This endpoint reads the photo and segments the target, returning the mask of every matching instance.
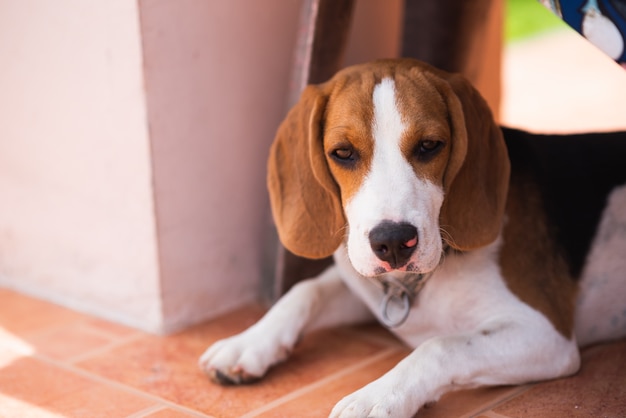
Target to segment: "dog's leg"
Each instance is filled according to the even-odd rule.
[[[341,400],[332,411],[331,417],[411,417],[426,403],[437,400],[443,394],[449,391],[486,385],[516,384],[568,375],[575,372],[579,366],[579,354],[575,342],[567,340],[548,325],[544,325],[539,333],[532,327],[536,324],[523,325],[510,322],[483,326],[473,333],[435,337],[424,342],[386,374],[359,390]]]
[[[341,280],[337,268],[333,265],[316,278],[303,281],[297,284],[274,305],[260,321],[242,333],[215,343],[201,356],[199,364],[212,380],[224,384],[239,384],[253,381],[263,376],[270,366],[286,359],[302,333],[323,327],[329,327],[360,322],[373,318],[365,305],[352,294]]]

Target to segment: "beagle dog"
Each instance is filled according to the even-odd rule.
[[[281,241],[292,253],[316,259],[334,254],[335,263],[319,276],[296,284],[258,323],[240,334],[214,343],[201,357],[200,365],[216,383],[241,384],[261,378],[272,365],[285,360],[302,334],[321,327],[345,325],[377,318],[414,350],[386,374],[341,400],[330,413],[334,417],[409,417],[448,391],[485,385],[510,385],[571,375],[580,368],[579,346],[626,336],[626,187],[626,133],[561,136],[540,136],[497,126],[485,101],[463,77],[442,72],[412,59],[378,61],[346,68],[324,84],[307,87],[278,130],[269,158],[268,184],[274,218]]]

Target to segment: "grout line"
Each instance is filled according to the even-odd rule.
[[[83,353],[64,360],[63,363],[74,365],[80,362],[108,351],[133,342],[145,336],[145,334],[139,332],[136,334],[132,334],[128,336],[124,337],[119,337],[113,341]]]
[[[46,326],[42,328],[38,328],[33,330],[29,330],[25,331],[19,335],[16,335],[17,337],[27,341],[34,339],[47,337],[55,333],[69,328],[73,328],[82,327],[83,323],[81,319],[77,321],[70,321]]]
[[[486,412],[481,414],[481,417],[492,418],[511,418],[508,416],[502,415],[494,412],[492,411],[488,411]]]
[[[35,354],[32,357],[43,362],[88,379],[95,382],[117,389],[130,394],[162,404],[162,405],[199,418],[213,418],[212,416],[175,403],[171,401],[141,390],[87,371],[74,365],[65,363]]]
[[[40,338],[48,336],[60,331],[71,329],[78,329],[82,332],[86,332],[92,335],[109,340],[113,340],[120,337],[114,332],[110,332],[101,329],[93,325],[93,319],[100,319],[90,316],[86,316],[81,318],[71,319],[67,321],[56,323],[25,332],[22,336],[27,339],[30,338]],[[137,332],[141,333],[141,331],[126,327],[129,328],[131,333]],[[84,313],[77,312],[82,315],[89,315]],[[110,321],[102,320],[104,322],[108,322]]]
[[[390,347],[362,361],[333,374],[330,375],[304,386],[268,403],[241,416],[240,418],[252,418],[275,408],[299,397],[320,387],[324,386],[330,382],[349,374],[387,357],[400,351],[398,347]]]
[[[121,335],[113,331],[109,331],[100,327],[92,321],[87,321],[79,325],[83,330],[97,336],[111,340],[116,340],[122,338],[122,339],[135,334],[147,335],[146,333],[140,330],[128,327],[127,335]],[[109,321],[103,320],[103,322],[111,322]]]
[[[142,410],[136,412],[130,415],[126,416],[126,418],[143,418],[152,414],[158,412],[165,410],[166,410],[166,406],[157,404],[158,405],[153,405]]]
[[[524,393],[534,386],[532,384],[528,384],[517,387],[517,389],[504,395],[501,397],[486,403],[476,408],[472,412],[462,415],[462,418],[470,418],[477,417],[481,415],[485,415],[492,416],[488,414],[494,414],[493,418],[509,418],[502,415],[500,415],[492,411],[494,409],[503,404]]]

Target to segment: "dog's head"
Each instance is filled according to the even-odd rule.
[[[444,243],[457,250],[466,251],[486,245],[496,239],[501,227],[509,178],[509,161],[500,129],[495,123],[486,102],[464,78],[437,70],[418,61],[405,59],[378,61],[344,69],[324,84],[307,87],[280,127],[270,153],[268,179],[272,208],[280,239],[291,252],[309,258],[320,258],[332,254],[345,239],[351,264],[362,275],[373,276],[395,270],[425,273],[434,269],[440,261]]]

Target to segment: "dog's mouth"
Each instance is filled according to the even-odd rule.
[[[374,272],[375,276],[380,276],[385,275],[389,273],[408,273],[412,274],[417,273],[421,273],[419,268],[415,262],[410,262],[404,266],[397,268],[393,268],[387,263],[375,268]]]
[[[374,269],[374,273],[371,277],[384,285],[384,283],[391,281],[410,288],[417,281],[416,276],[425,277],[430,277],[434,272],[443,262],[447,254],[451,251],[451,247],[444,243],[439,258],[438,264],[433,268],[425,270],[415,261],[410,261],[405,265],[393,269],[388,263],[383,263]]]

